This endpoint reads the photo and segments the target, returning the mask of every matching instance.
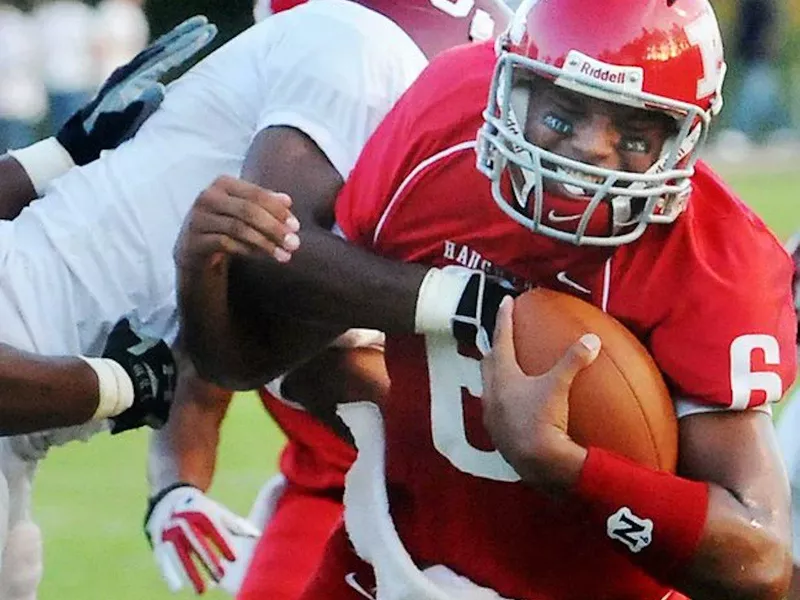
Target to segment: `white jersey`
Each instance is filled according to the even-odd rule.
[[[314,139],[343,178],[347,176],[369,135],[427,62],[412,40],[394,22],[357,4],[341,0],[315,0],[293,10],[276,15],[242,33],[170,85],[163,106],[142,126],[135,138],[86,167],[74,169],[56,181],[43,199],[35,202],[12,222],[0,223],[0,262],[3,266],[0,294],[1,340],[21,348],[47,354],[100,354],[112,325],[122,316],[130,316],[134,326],[155,337],[170,337],[176,329],[173,248],[181,222],[197,195],[220,174],[238,175],[252,138],[265,127],[281,125],[296,127]]]
[[[16,220],[0,224],[0,341],[43,354],[99,354],[114,323],[123,316],[130,317],[134,326],[155,337],[170,337],[177,329],[172,251],[181,222],[198,194],[220,174],[239,175],[249,145],[259,131],[270,126],[290,126],[302,130],[315,141],[341,175],[346,178],[370,133],[427,63],[414,42],[391,20],[347,0],[313,0],[307,4],[268,19],[239,35],[169,86],[165,102],[130,141],[85,167],[74,169],[53,183],[46,196],[30,205]],[[28,463],[42,457],[49,446],[90,435],[98,426],[82,426],[0,441]],[[28,505],[28,487],[22,486],[22,500],[10,489],[12,505]]]

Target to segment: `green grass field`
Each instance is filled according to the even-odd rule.
[[[102,434],[87,444],[78,443],[54,450],[43,464],[36,483],[35,498],[35,515],[45,533],[45,575],[40,591],[40,600],[154,600],[172,598],[160,580],[141,529],[146,490],[144,479],[147,435],[141,431],[114,438]],[[225,425],[217,477],[211,493],[236,511],[246,513],[260,485],[275,469],[276,454],[282,440],[253,394],[238,396]],[[800,170],[784,173],[742,174],[725,168],[733,187],[765,218],[783,240],[800,225]],[[211,593],[207,598],[216,599],[225,597],[222,593]],[[186,592],[178,597],[193,597]]]
[[[160,578],[141,528],[146,498],[145,465],[147,434],[143,431],[136,431],[114,438],[103,433],[85,444],[79,442],[52,450],[37,477],[35,493],[35,515],[45,535],[45,573],[39,596],[40,600],[154,600],[163,598],[194,597],[191,592],[170,595]],[[246,514],[260,486],[276,469],[276,458],[282,438],[254,394],[242,394],[236,398],[225,422],[217,476],[211,493],[236,512]],[[213,592],[205,597],[211,599],[230,597],[220,592]]]

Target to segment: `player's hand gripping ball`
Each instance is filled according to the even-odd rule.
[[[519,365],[527,375],[540,375],[550,369],[573,343],[586,333],[597,333],[602,343],[599,355],[590,365],[579,372],[572,383],[569,396],[568,434],[577,443],[585,447],[594,446],[614,451],[636,462],[649,467],[674,472],[677,459],[677,422],[672,401],[660,372],[649,353],[633,334],[618,321],[595,306],[569,295],[538,287],[518,297],[514,309],[514,344]]]

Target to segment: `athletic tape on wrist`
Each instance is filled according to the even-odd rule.
[[[21,149],[9,150],[8,154],[17,160],[29,176],[37,195],[42,196],[45,189],[52,180],[62,175],[75,166],[73,159],[63,146],[54,137],[50,137]]]
[[[100,420],[116,416],[131,407],[134,401],[134,390],[132,381],[124,369],[114,360],[102,358],[79,357],[91,366],[98,378],[98,394],[99,398],[97,408],[91,420]]]
[[[669,473],[651,470],[610,452],[590,447],[574,494],[585,506],[590,527],[610,538],[622,550],[627,549],[626,555],[653,576],[669,584],[669,578],[692,560],[704,529],[708,508],[708,487],[706,483],[689,480]]]
[[[420,334],[436,332],[450,332],[452,328],[452,321],[467,283],[474,273],[460,267],[452,268],[431,268],[426,274],[419,288],[415,316],[415,333]]]

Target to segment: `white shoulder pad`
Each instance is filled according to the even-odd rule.
[[[427,60],[409,36],[390,20],[355,3],[342,0],[327,0],[323,2],[311,2],[275,15],[257,27],[271,25],[274,43],[269,46],[259,63],[261,92],[264,99],[257,130],[272,126],[290,126],[301,130],[314,140],[343,178],[347,177],[367,139],[397,100],[427,64]]]

